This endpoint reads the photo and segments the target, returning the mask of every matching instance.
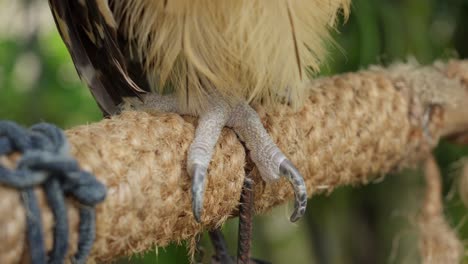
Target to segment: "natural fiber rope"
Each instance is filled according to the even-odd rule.
[[[467,127],[468,121],[463,108],[468,100],[466,91],[468,62],[454,62],[426,67],[414,65],[398,65],[387,69],[377,68],[367,71],[316,80],[311,83],[310,95],[302,109],[296,113],[285,105],[267,113],[261,106],[257,109],[266,127],[278,145],[304,175],[310,196],[318,192],[329,192],[340,185],[365,184],[388,172],[405,166],[412,165],[425,158],[440,136],[458,132]],[[186,152],[193,138],[195,118],[183,118],[175,114],[126,112],[119,116],[90,125],[80,126],[67,131],[73,154],[84,169],[89,170],[108,186],[108,199],[97,210],[97,235],[91,258],[100,261],[107,261],[120,256],[143,251],[175,241],[193,238],[196,233],[224,222],[236,209],[244,176],[245,154],[244,148],[232,131],[225,129],[217,145],[214,157],[209,167],[208,184],[205,196],[202,224],[195,223],[191,212],[190,179],[185,170]],[[18,192],[0,186],[0,263],[18,263],[25,250],[25,219]],[[292,198],[292,190],[285,180],[270,185],[262,182],[254,169],[256,209],[259,213]],[[47,246],[51,247],[52,219],[50,211],[43,212]],[[70,229],[77,226],[77,211],[69,209]],[[69,241],[74,253],[77,235],[73,232]],[[12,164],[11,160],[4,157],[0,161]]]
[[[441,192],[442,186],[442,181],[439,169],[435,160],[433,157],[429,157],[424,164],[424,169],[426,181],[426,193],[422,209],[418,221],[418,226],[420,234],[420,238],[419,245],[421,253],[421,263],[426,264],[441,264],[439,263],[458,264],[462,260],[463,254],[463,245],[458,238],[454,230],[451,229],[444,217],[443,210],[443,200]]]
[[[28,243],[31,263],[39,264],[50,263],[63,263],[68,250],[69,223],[67,217],[65,196],[72,197],[80,204],[79,213],[80,217],[78,251],[73,257],[72,262],[78,264],[86,262],[88,255],[92,248],[95,236],[95,205],[105,199],[106,189],[104,185],[96,180],[93,175],[82,170],[78,162],[70,156],[68,142],[66,136],[62,130],[52,124],[40,123],[26,129],[10,121],[0,121],[0,155],[8,155],[16,152],[21,154],[21,158],[17,161],[16,168],[12,169],[0,165],[0,184],[16,189],[20,191],[24,208],[27,212],[26,217]],[[46,247],[45,249],[42,229],[41,214],[34,190],[39,187],[44,191],[49,206],[54,216],[54,245],[52,251],[48,254]]]

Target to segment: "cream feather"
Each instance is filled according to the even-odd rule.
[[[114,0],[113,11],[124,35],[130,40],[136,57],[142,61],[153,89],[161,93],[169,86],[173,87],[182,106],[195,113],[199,112],[215,92],[235,101],[243,99],[253,102],[260,101],[267,105],[286,99],[295,106],[301,105],[303,96],[304,81],[310,77],[310,72],[317,71],[326,53],[325,43],[330,40],[329,32],[335,24],[337,13],[342,9],[344,16],[348,15],[350,0]]]

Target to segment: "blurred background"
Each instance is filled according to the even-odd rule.
[[[341,188],[328,195],[320,195],[311,199],[305,219],[296,224],[291,224],[288,219],[292,204],[276,208],[268,214],[256,217],[254,227],[253,256],[277,263],[419,263],[416,224],[419,200],[423,193],[424,182],[419,171],[413,170],[391,175],[381,182],[358,188]],[[0,119],[10,119],[27,126],[42,121],[54,123],[65,128],[100,120],[101,115],[88,90],[79,80],[69,55],[56,30],[46,0],[0,0]],[[348,22],[335,33],[339,48],[332,48],[330,59],[323,68],[322,74],[328,75],[365,68],[372,64],[387,65],[392,62],[406,60],[411,57],[423,64],[430,63],[437,59],[464,58],[468,57],[468,0],[353,0],[353,12]],[[456,174],[453,163],[468,153],[468,149],[442,142],[435,153],[444,174],[445,213],[450,224],[465,243],[468,236],[467,212],[456,193]],[[189,263],[185,245],[172,245],[164,249],[115,261],[119,263]],[[232,218],[223,229],[234,256],[237,245],[237,220]],[[202,240],[206,257],[211,256],[211,246],[205,236]]]

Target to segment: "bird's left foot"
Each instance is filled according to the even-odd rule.
[[[263,126],[259,117],[255,110],[244,101],[233,106],[218,96],[211,100],[205,111],[200,114],[195,136],[188,153],[187,166],[188,173],[192,176],[192,208],[195,219],[200,223],[202,211],[207,169],[212,157],[218,139],[224,126],[231,127],[234,131],[245,144],[250,153],[251,158],[257,167],[262,177],[266,181],[278,180],[280,176],[286,177],[292,185],[295,195],[295,204],[294,211],[290,219],[293,223],[304,215],[306,209],[307,199],[306,187],[303,178],[296,168],[286,157],[275,144]],[[127,102],[127,107],[144,110],[149,109],[167,112],[176,112],[183,114],[177,107],[177,102],[173,96],[162,96],[155,94],[147,94],[142,103],[134,99]]]
[[[231,107],[226,104],[218,103],[200,116],[199,124],[196,130],[195,138],[190,148],[188,156],[188,171],[192,176],[192,193],[193,197],[192,206],[195,218],[199,221],[201,216],[207,169],[216,143],[223,127],[226,126],[231,127],[234,131],[245,144],[250,153],[251,158],[257,167],[263,179],[267,181],[277,180],[281,176],[286,177],[292,185],[295,195],[295,209],[290,219],[293,223],[303,216],[306,210],[307,196],[305,183],[302,176],[295,167],[277,147],[263,126],[260,119],[255,111],[246,103],[240,103],[233,107]]]

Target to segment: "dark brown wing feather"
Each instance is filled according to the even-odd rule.
[[[140,86],[135,83],[127,70],[127,61],[123,55],[121,47],[119,45],[116,25],[112,23],[108,15],[104,14],[99,8],[99,4],[107,6],[107,0],[49,0],[50,7],[59,31],[71,55],[80,78],[86,82],[99,106],[105,115],[112,115],[118,111],[118,106],[122,101],[122,97],[133,96],[138,96],[147,90],[139,87],[147,87],[143,82]],[[144,75],[139,65],[132,65],[132,75],[136,74],[142,76]]]

